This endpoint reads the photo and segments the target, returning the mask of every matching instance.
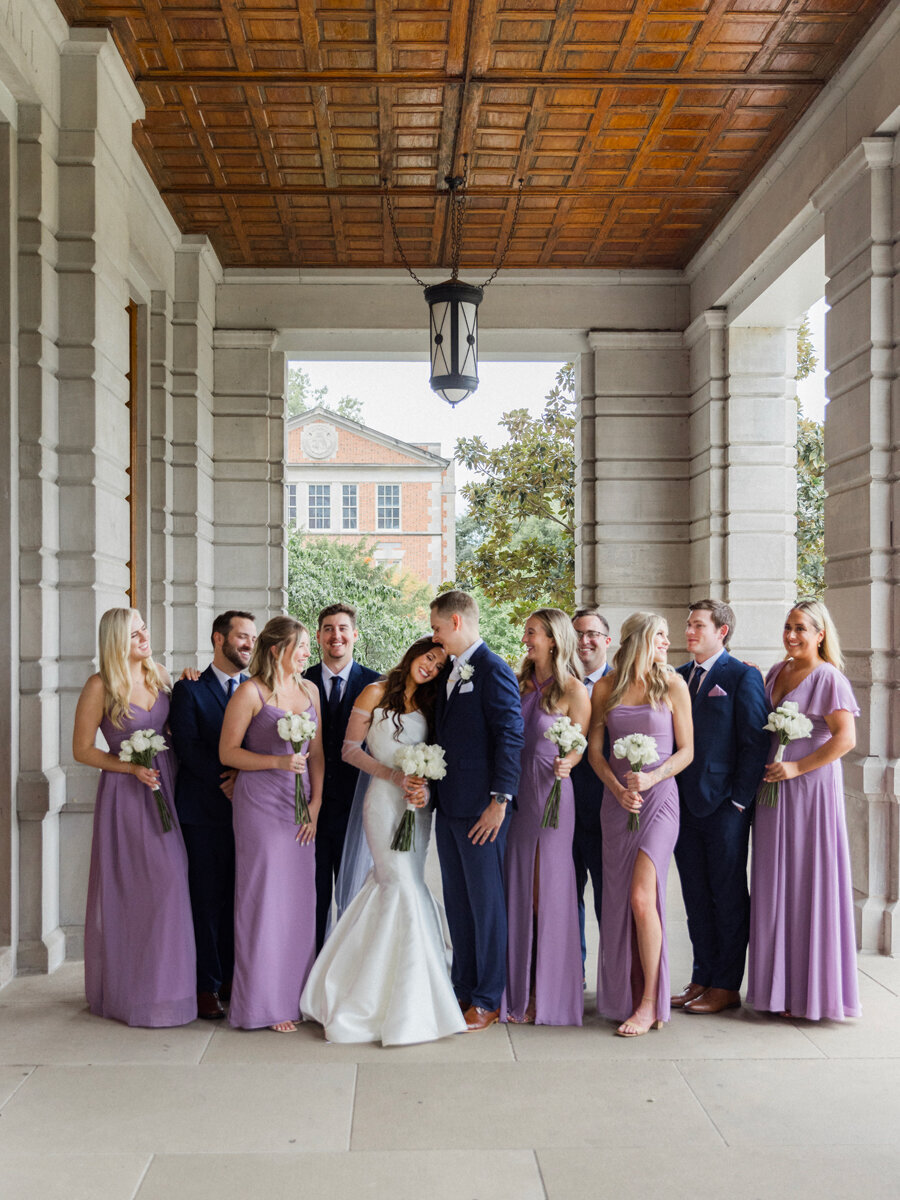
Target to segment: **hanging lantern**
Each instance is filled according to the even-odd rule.
[[[453,407],[477,390],[478,383],[477,344],[477,310],[483,296],[483,289],[453,278],[442,283],[426,287],[424,294],[430,310],[430,334],[431,388]]]
[[[427,286],[413,271],[404,252],[397,232],[393,206],[385,177],[382,184],[395,245],[408,274],[423,288],[430,315],[430,387],[453,407],[476,391],[478,386],[477,351],[477,311],[483,297],[483,291],[493,280],[505,261],[516,225],[524,180],[520,179],[513,217],[498,264],[484,284],[478,286],[460,281],[458,275],[466,203],[467,155],[463,155],[463,176],[448,176],[444,178],[448,187],[451,255],[451,278],[439,284]]]

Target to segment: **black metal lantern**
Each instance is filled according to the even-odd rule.
[[[452,406],[464,400],[478,388],[477,339],[477,310],[483,296],[483,289],[454,278],[425,288],[424,296],[430,311],[430,332],[431,388]]]
[[[450,195],[451,278],[439,284],[427,286],[412,270],[400,243],[386,178],[382,180],[389,218],[396,248],[408,273],[423,288],[430,315],[430,340],[431,388],[453,407],[476,391],[478,386],[477,346],[478,342],[478,309],[484,290],[493,280],[503,265],[517,221],[524,179],[520,179],[514,214],[498,265],[483,285],[479,286],[459,281],[458,271],[466,203],[467,156],[463,156],[463,176],[445,176]]]

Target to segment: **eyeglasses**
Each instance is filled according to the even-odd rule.
[[[609,635],[600,630],[594,630],[590,631],[576,631],[576,641],[598,641],[607,638]]]

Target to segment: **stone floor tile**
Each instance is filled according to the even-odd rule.
[[[795,1017],[791,1022],[802,1035],[826,1057],[864,1059],[900,1059],[900,998],[864,973],[860,973],[860,992],[863,1014],[861,1018],[842,1021],[808,1021]]]
[[[698,1149],[719,1142],[719,1137],[672,1063],[608,1063],[599,1071],[595,1063],[446,1064],[438,1073],[426,1066],[385,1067],[366,1064],[359,1067],[351,1150],[528,1148],[537,1146],[610,1145],[622,1142],[636,1147],[661,1143],[674,1147],[688,1142]]]
[[[292,1152],[306,1150],[343,1150],[348,1149],[356,1069],[350,1065],[316,1066],[272,1064],[260,1066],[200,1066],[38,1067],[4,1107],[0,1126],[0,1152],[41,1153],[50,1136],[56,1153],[80,1153],[88,1146],[98,1154],[114,1153],[125,1147],[137,1153]]]
[[[685,1059],[798,1058],[819,1058],[825,1053],[798,1029],[788,1023],[778,1023],[746,1008],[709,1016],[693,1016],[673,1012],[671,1021],[642,1037],[627,1039],[614,1036],[615,1023],[601,1018],[594,1012],[588,1013],[583,1027],[509,1026],[509,1033],[516,1060],[523,1062],[551,1061],[640,1060],[668,1061]]]
[[[813,1061],[783,1060],[775,1066],[768,1061],[683,1062],[676,1065],[728,1146],[846,1146],[896,1145],[900,1118],[900,1075],[895,1061],[821,1059]]]
[[[36,1004],[50,1005],[62,1002],[85,1004],[83,962],[71,962],[62,964],[52,975],[29,975],[16,977],[5,987],[0,990],[0,1007],[24,1005],[32,1006]]]
[[[900,1175],[900,1151],[893,1147],[867,1147],[864,1155],[851,1155],[841,1148],[774,1148],[761,1155],[757,1149],[722,1147],[704,1150],[703,1154],[674,1154],[666,1148],[642,1149],[639,1155],[630,1149],[588,1149],[580,1148],[539,1150],[537,1155],[547,1200],[646,1200],[661,1195],[667,1200],[697,1200],[698,1196],[726,1197],[730,1200],[822,1200],[864,1197],[868,1200],[896,1200]]]
[[[0,1155],[0,1194],[10,1200],[132,1200],[150,1161],[149,1155],[61,1155],[50,1152],[43,1152],[37,1155]]]
[[[372,1152],[329,1154],[228,1156],[224,1155],[156,1156],[135,1200],[245,1200],[258,1197],[273,1200],[358,1200],[362,1197],[389,1197],[394,1200],[459,1200],[480,1196],[492,1200],[546,1200],[534,1154],[530,1151],[411,1151],[401,1154]]]
[[[219,1025],[216,1029],[203,1059],[204,1064],[226,1064],[280,1062],[285,1063],[388,1063],[392,1065],[411,1063],[512,1062],[514,1057],[506,1027],[498,1025],[476,1035],[456,1035],[433,1042],[407,1046],[384,1047],[379,1044],[334,1044],[325,1042],[322,1028],[313,1022],[302,1022],[296,1035],[275,1039],[268,1031],[242,1031]]]
[[[18,1066],[6,1066],[0,1067],[0,1109],[25,1082],[34,1069],[32,1065],[22,1065]],[[7,1035],[9,1029],[4,1025],[4,1039]]]
[[[883,987],[894,994],[900,996],[900,958],[889,958],[885,956],[870,954],[860,954],[858,960],[860,972],[878,983]]]
[[[97,1017],[90,1013],[82,1000],[19,1007],[5,1011],[4,1034],[0,1041],[0,1063],[26,1063],[51,1065],[171,1063],[186,1064],[200,1062],[213,1034],[209,1022],[195,1021],[191,1025],[162,1029],[131,1028],[118,1022]]]

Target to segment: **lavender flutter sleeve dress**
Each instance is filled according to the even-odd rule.
[[[751,875],[751,919],[747,1001],[755,1008],[815,1020],[825,1018],[836,1020],[860,1016],[851,870],[844,806],[842,767],[839,759],[793,779],[781,781],[777,806],[757,805],[754,818]],[[858,715],[859,709],[848,679],[825,661],[780,701],[793,700],[814,725],[810,737],[789,742],[783,760],[793,762],[810,754],[832,736],[824,717],[840,709]],[[766,693],[771,705],[774,682],[784,664],[778,662],[766,678]],[[773,733],[770,762],[779,742]]]

